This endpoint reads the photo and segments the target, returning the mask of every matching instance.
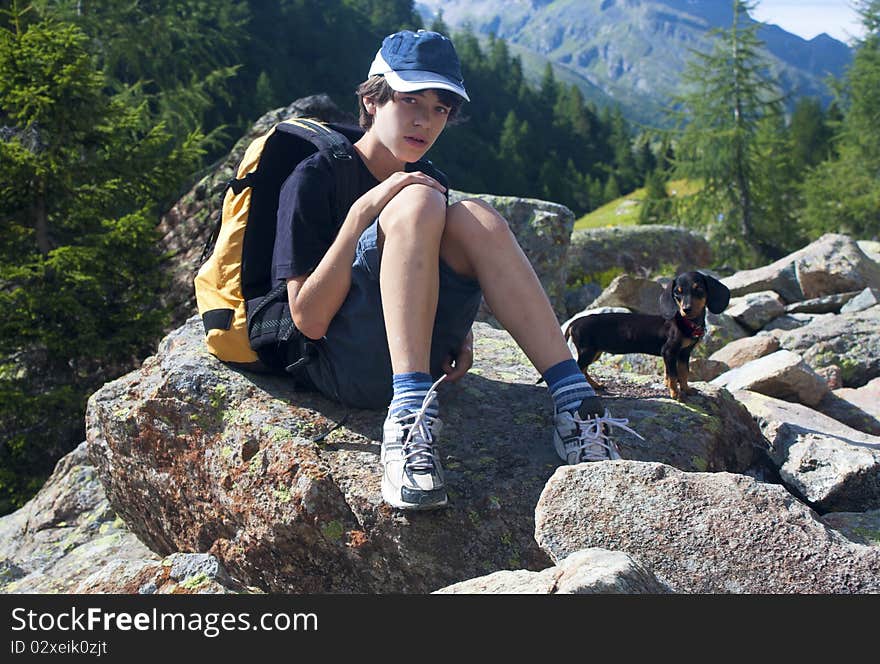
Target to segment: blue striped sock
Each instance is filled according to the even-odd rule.
[[[585,398],[595,396],[595,392],[589,384],[574,359],[567,359],[549,368],[543,375],[555,404],[556,412],[569,411],[574,411],[578,409]]]
[[[434,381],[429,374],[421,372],[411,372],[400,374],[393,374],[393,381],[394,395],[388,411],[392,416],[405,409],[416,411],[421,408],[424,400]],[[432,417],[437,417],[439,413],[439,402],[436,398],[426,411]]]

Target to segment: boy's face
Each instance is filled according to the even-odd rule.
[[[419,160],[433,144],[446,125],[451,108],[441,102],[435,91],[431,90],[415,92],[395,92],[392,100],[381,106],[375,105],[370,99],[365,99],[365,107],[373,116],[373,124],[369,131],[375,134],[379,141],[401,162],[414,162]]]

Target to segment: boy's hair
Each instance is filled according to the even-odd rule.
[[[365,97],[371,98],[377,105],[381,106],[392,100],[395,92],[382,75],[375,75],[360,84],[356,89],[359,102],[359,125],[365,131],[369,130],[373,122],[373,116],[367,112],[363,101]],[[448,90],[431,88],[437,95],[441,103],[450,107],[447,124],[453,124],[464,101],[460,96]]]

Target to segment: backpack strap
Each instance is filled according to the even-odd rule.
[[[350,140],[346,135],[323,123],[308,118],[297,118],[289,122],[314,132],[310,139],[318,148],[331,156],[335,181],[335,221],[341,223],[357,196],[358,188],[358,174],[356,153]]]

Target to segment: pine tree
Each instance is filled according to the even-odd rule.
[[[672,209],[671,201],[666,190],[666,186],[662,172],[657,169],[648,174],[645,181],[645,195],[639,210],[639,224],[660,224],[669,223]]]
[[[676,149],[676,175],[701,183],[701,189],[682,203],[680,217],[702,227],[713,242],[720,258],[740,265],[760,262],[776,250],[759,234],[755,221],[758,206],[755,197],[756,141],[760,119],[781,113],[781,101],[759,52],[761,44],[756,35],[758,24],[751,22],[748,15],[754,4],[743,0],[733,0],[734,18],[730,29],[714,30],[715,44],[711,53],[695,53],[683,76],[687,90],[676,98],[679,137]]]
[[[864,0],[858,5],[867,36],[859,43],[845,82],[848,103],[837,139],[838,157],[819,165],[804,181],[803,193],[806,203],[803,215],[810,236],[814,237],[829,231],[846,233],[865,238],[876,238],[880,233],[880,0]]]
[[[200,135],[192,135],[178,149],[165,126],[152,124],[145,105],[127,106],[119,95],[110,95],[105,77],[95,67],[90,40],[78,27],[38,17],[12,2],[0,21],[0,120],[0,247],[0,406],[0,514],[22,503],[42,482],[60,455],[82,440],[85,398],[102,382],[147,353],[167,318],[155,299],[163,284],[155,248],[156,201],[168,197],[194,168],[200,156]]]

